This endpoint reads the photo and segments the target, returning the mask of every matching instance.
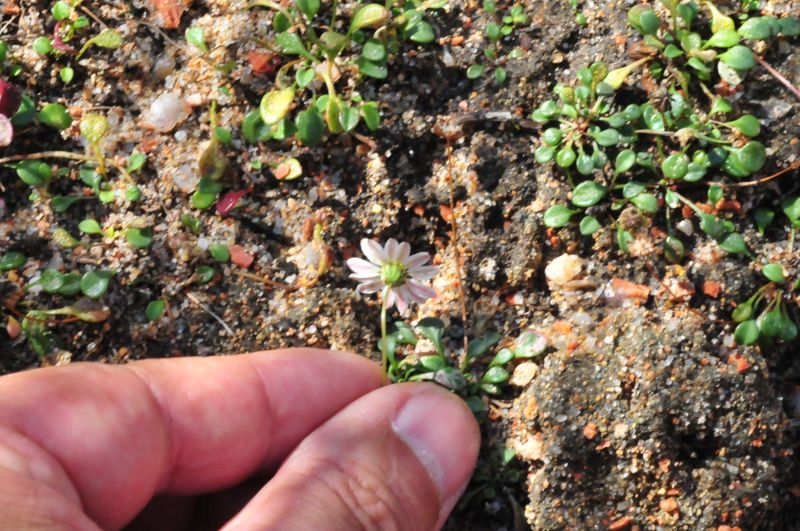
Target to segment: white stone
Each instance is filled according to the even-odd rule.
[[[191,108],[187,102],[178,94],[174,92],[168,92],[158,97],[151,105],[144,119],[144,123],[157,131],[164,133],[171,131],[174,127],[188,118]]]
[[[577,255],[567,254],[563,254],[552,261],[545,267],[545,277],[551,282],[559,286],[562,286],[574,279],[580,274],[586,262],[582,258]]]

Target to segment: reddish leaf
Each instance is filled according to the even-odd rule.
[[[252,187],[247,189],[236,191],[227,192],[223,197],[219,199],[216,205],[217,212],[222,216],[228,215],[233,208],[237,205],[242,196],[252,191]]]
[[[21,94],[19,88],[12,84],[0,79],[0,114],[10,118],[17,110],[21,102]]]
[[[178,28],[182,14],[187,8],[191,4],[191,0],[152,0],[153,5],[159,16],[162,27],[166,29],[173,29]]]
[[[274,73],[277,67],[281,63],[280,57],[273,53],[254,50],[247,52],[247,58],[254,73],[259,74],[269,74]]]
[[[243,268],[247,269],[251,265],[254,260],[254,256],[248,253],[242,246],[236,245],[230,245],[229,248],[231,262]]]
[[[56,49],[64,53],[71,54],[75,52],[74,48],[64,43],[60,36],[59,31],[63,21],[59,20],[56,24],[54,28],[53,38],[52,42],[52,46]]]

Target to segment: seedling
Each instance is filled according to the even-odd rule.
[[[277,33],[273,46],[283,57],[283,65],[275,76],[275,88],[264,95],[258,110],[248,114],[243,124],[243,135],[249,142],[260,142],[269,139],[282,140],[295,136],[305,145],[312,146],[319,143],[326,131],[333,134],[353,132],[363,118],[369,130],[376,130],[381,121],[377,102],[364,101],[356,86],[365,76],[384,80],[388,75],[389,54],[398,52],[402,41],[428,43],[434,40],[433,28],[424,18],[426,11],[443,7],[446,2],[439,0],[395,0],[383,5],[357,2],[348,20],[339,19],[339,3],[333,3],[328,16],[324,18],[319,1],[295,0],[288,9],[269,0],[253,0],[251,7],[262,6],[274,10],[273,27]],[[291,116],[293,107],[305,103],[305,109]],[[347,90],[336,89],[351,77]]]
[[[785,270],[779,263],[769,263],[763,267],[762,273],[768,282],[756,291],[750,298],[736,306],[732,314],[732,320],[738,324],[734,333],[734,338],[738,344],[747,345],[759,344],[763,347],[769,347],[777,341],[790,342],[798,337],[797,303],[795,293],[800,287],[800,278],[791,281],[787,276]]]
[[[503,14],[499,13],[495,0],[484,0],[483,9],[491,18],[485,29],[485,35],[491,45],[484,48],[484,56],[488,63],[494,66],[493,71],[494,80],[498,84],[503,84],[508,76],[502,65],[508,60],[502,56],[503,49],[502,41],[511,36],[518,27],[528,24],[529,18],[525,12],[522,4],[516,4]],[[487,64],[478,62],[469,66],[466,73],[468,79],[476,79],[482,77],[487,72]],[[508,54],[508,58],[520,58],[524,53],[521,49],[515,48]]]

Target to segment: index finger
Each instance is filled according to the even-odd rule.
[[[356,355],[311,349],[292,349],[226,357],[149,360],[122,366],[75,364],[67,367],[36,370],[2,377],[0,386],[0,466],[9,466],[8,459],[26,459],[42,465],[26,469],[52,488],[77,496],[87,515],[103,528],[118,528],[129,522],[155,493],[192,494],[220,489],[237,483],[263,467],[276,465],[309,433],[349,403],[381,385],[381,372],[376,365]],[[42,466],[62,468],[42,473]],[[13,443],[14,453],[1,451]]]

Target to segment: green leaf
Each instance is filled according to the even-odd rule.
[[[766,278],[772,282],[780,283],[785,281],[785,276],[784,271],[781,265],[776,263],[770,263],[765,265],[762,272]]]
[[[432,42],[435,38],[435,34],[431,24],[423,20],[415,25],[408,35],[409,39],[417,43],[426,44]]]
[[[295,90],[291,87],[283,89],[270,91],[264,95],[261,101],[259,109],[261,118],[266,125],[273,125],[279,122],[288,114],[295,97]]]
[[[496,84],[500,84],[504,83],[507,77],[507,74],[504,68],[500,67],[496,67],[494,71],[494,77]]]
[[[699,215],[701,221],[700,226],[701,230],[711,237],[712,239],[719,240],[725,235],[725,228],[717,217],[709,214],[701,213]]]
[[[32,47],[35,52],[40,55],[46,55],[52,52],[53,50],[52,44],[49,38],[42,36],[40,36],[33,41]]]
[[[395,336],[398,344],[416,345],[418,340],[412,327],[403,321],[395,321],[392,326],[391,334]]]
[[[730,149],[729,154],[723,164],[723,169],[732,176],[739,177],[744,177],[753,173],[761,169],[766,161],[766,151],[764,145],[757,141],[750,141],[744,147]]]
[[[781,201],[781,205],[782,209],[785,214],[793,224],[797,224],[800,219],[800,196],[792,196],[786,198]]]
[[[547,347],[547,341],[546,336],[530,330],[528,330],[521,333],[515,342],[513,349],[516,358],[522,358],[527,359],[539,356],[544,353]]]
[[[466,72],[467,78],[472,80],[476,79],[480,77],[484,74],[486,68],[485,65],[479,64],[473,64],[468,67]]]
[[[549,146],[543,145],[535,150],[534,155],[536,162],[541,164],[545,164],[551,162],[555,158],[556,150],[556,146]]]
[[[576,160],[577,156],[571,145],[566,145],[556,153],[556,158],[555,158],[557,165],[563,168],[566,168],[572,165]]]
[[[664,255],[667,261],[673,264],[679,263],[685,255],[685,247],[683,243],[679,238],[672,235],[669,235],[665,240],[663,245]]]
[[[763,40],[772,37],[772,30],[769,21],[763,17],[752,17],[744,22],[739,28],[738,32],[741,37],[752,40]]]
[[[81,200],[84,197],[66,196],[62,196],[54,196],[51,201],[51,205],[54,211],[60,213],[64,212],[72,205],[76,202]]]
[[[60,21],[66,19],[70,14],[72,10],[71,6],[67,3],[61,0],[55,2],[51,8],[51,12],[53,16],[56,21]]]
[[[488,333],[481,338],[470,341],[468,346],[467,355],[467,359],[473,359],[482,355],[488,351],[491,347],[500,341],[501,337],[499,333],[493,331]]]
[[[112,274],[106,271],[98,271],[90,270],[83,274],[81,278],[80,285],[81,292],[88,297],[92,299],[100,298],[102,295],[106,293]]]
[[[584,181],[577,186],[573,191],[571,202],[580,207],[588,207],[596,204],[607,194],[607,188],[593,181]]]
[[[544,224],[548,227],[557,228],[563,227],[568,224],[572,216],[581,211],[570,209],[566,206],[562,205],[554,205],[547,209],[543,217]]]
[[[730,48],[738,44],[740,40],[740,35],[736,31],[729,29],[723,29],[713,34],[704,45],[703,48],[715,47],[716,48]]]
[[[710,204],[715,205],[721,200],[723,199],[724,195],[723,189],[720,186],[714,185],[709,187],[707,194],[708,199]]]
[[[216,261],[221,262],[228,262],[230,259],[230,252],[227,245],[221,244],[211,244],[208,248],[209,252]]]
[[[210,266],[200,266],[195,270],[195,275],[199,284],[205,284],[209,282],[213,279],[215,273],[215,269]]]
[[[373,78],[382,80],[388,78],[388,70],[385,63],[377,63],[370,61],[363,57],[359,57],[355,61],[360,73]]]
[[[731,48],[719,56],[720,61],[737,71],[745,71],[751,69],[756,63],[752,51],[747,47],[742,45],[738,45]]]
[[[308,53],[300,37],[296,33],[284,32],[279,33],[275,39],[275,44],[281,49],[282,53],[293,55],[301,55],[313,61],[317,60]]]
[[[148,321],[151,322],[155,321],[161,318],[165,311],[166,305],[164,300],[158,299],[149,302],[147,306],[145,314]]]
[[[146,228],[142,229],[134,228],[128,228],[126,231],[126,237],[128,242],[135,247],[140,248],[146,248],[150,246],[153,238],[153,233],[152,229]]]
[[[514,360],[515,354],[511,349],[507,348],[503,348],[499,350],[490,363],[490,366],[504,366]]]
[[[248,143],[254,144],[268,140],[272,136],[271,127],[264,123],[261,117],[259,110],[252,110],[245,115],[242,124],[242,135]]]
[[[5,271],[18,268],[24,264],[26,260],[25,255],[18,251],[7,251],[0,259],[0,270]]]
[[[313,81],[316,76],[316,71],[312,68],[304,68],[306,69],[301,69],[296,72],[295,77],[297,84],[302,88],[306,87]]]
[[[749,251],[741,234],[735,232],[726,236],[719,244],[722,249],[729,253],[736,254],[750,254]]]
[[[360,120],[360,116],[358,110],[346,104],[344,104],[339,112],[339,121],[343,128],[344,132],[350,132],[357,126]]]
[[[447,362],[442,356],[438,355],[426,355],[419,358],[420,365],[427,370],[433,372],[438,371],[443,369],[447,366]]]
[[[761,333],[768,337],[775,337],[781,334],[784,324],[783,314],[778,307],[762,316],[758,320]]]
[[[543,143],[549,146],[556,146],[560,144],[563,137],[563,133],[560,128],[552,127],[545,130],[542,134],[541,139]]]
[[[620,151],[617,156],[615,162],[615,174],[619,175],[631,169],[634,165],[636,161],[636,153],[630,149],[625,149],[627,150]]]
[[[377,62],[384,61],[387,57],[387,53],[385,45],[379,39],[371,39],[364,43],[362,50],[362,56],[371,61]]]
[[[59,130],[63,130],[69,128],[72,123],[72,119],[64,106],[56,103],[51,103],[44,106],[37,116],[39,121],[44,124]]]
[[[635,197],[641,193],[646,189],[646,185],[635,181],[630,181],[623,186],[623,197],[627,199],[631,199]]]
[[[22,181],[29,185],[34,186],[46,185],[52,176],[52,171],[50,165],[42,161],[36,160],[24,160],[10,167],[15,168],[17,174]]]
[[[576,163],[576,167],[579,173],[586,176],[591,175],[594,171],[595,168],[594,163],[592,156],[586,154],[581,151],[577,158]]]
[[[488,369],[480,381],[483,383],[498,384],[506,382],[509,378],[509,373],[505,368],[498,366],[493,366]]]
[[[80,222],[78,227],[80,231],[86,234],[91,234],[102,235],[102,228],[96,220],[92,219],[85,219]]]
[[[185,34],[186,41],[190,44],[201,50],[202,52],[207,54],[209,51],[205,42],[205,38],[203,29],[198,27],[193,26],[186,29]]]
[[[732,318],[735,322],[740,323],[750,319],[753,313],[753,305],[748,301],[740,304],[733,310],[732,314]]]
[[[783,18],[778,19],[778,23],[780,27],[780,32],[782,36],[789,37],[795,37],[800,36],[800,18],[793,16],[781,17]]]
[[[146,155],[137,151],[135,151],[128,157],[126,170],[130,173],[134,173],[140,170],[144,165],[147,159]]]
[[[663,173],[668,179],[679,180],[684,178],[688,172],[689,168],[689,159],[684,153],[674,153],[666,158],[662,164],[661,169]]]
[[[659,204],[657,197],[655,195],[648,193],[642,193],[631,199],[631,203],[644,212],[651,214],[657,213]]]
[[[84,165],[79,168],[79,176],[82,182],[89,186],[97,193],[99,192],[99,186],[101,182],[101,177],[96,171],[94,167],[88,165]]]
[[[709,115],[724,114],[728,113],[732,111],[732,105],[724,98],[720,97],[716,97],[713,101],[711,109],[709,112]]]
[[[444,328],[444,324],[441,320],[434,318],[423,318],[418,322],[417,327],[418,332],[424,337],[430,340],[434,345],[438,354],[442,357],[444,354],[444,346],[442,340]]]
[[[760,334],[759,328],[755,320],[747,320],[740,323],[736,328],[734,332],[734,339],[738,345],[752,345],[756,343]]]
[[[754,137],[758,135],[760,131],[760,124],[757,118],[752,115],[746,114],[736,120],[731,122],[727,122],[727,125],[736,129],[742,134],[749,137]]]
[[[617,225],[616,237],[617,243],[619,247],[624,253],[630,253],[628,245],[633,239],[633,237],[621,224]]]
[[[304,14],[309,21],[316,15],[320,8],[320,0],[295,0],[295,4],[300,11]]]
[[[105,116],[95,113],[87,113],[82,118],[80,124],[80,130],[82,135],[88,140],[90,144],[97,144],[107,135],[109,128],[109,123]]]
[[[109,203],[113,202],[115,198],[115,194],[114,190],[103,190],[98,193],[99,200],[103,203]]]
[[[373,101],[374,102],[367,102],[361,105],[360,111],[369,130],[374,132],[380,126],[381,118],[378,103]]]
[[[754,212],[754,219],[755,219],[759,234],[763,236],[765,231],[766,227],[771,224],[773,220],[775,215],[773,211],[769,209],[763,208],[757,208]]]
[[[69,84],[74,78],[74,71],[72,67],[67,66],[59,69],[59,77],[65,84]]]
[[[349,42],[349,38],[341,33],[329,30],[324,32],[320,37],[319,40],[320,45],[330,60],[333,60],[344,48]]]
[[[377,4],[367,4],[356,11],[352,17],[349,32],[351,34],[355,31],[368,27],[378,27],[387,22],[390,17],[390,13],[383,5]]]
[[[298,159],[291,157],[284,160],[279,164],[277,166],[274,171],[275,177],[280,180],[293,180],[302,176],[302,167]]]
[[[123,44],[122,36],[116,31],[112,29],[105,29],[90,40],[93,44],[102,48],[111,49],[115,49],[120,48]]]
[[[304,145],[309,146],[317,145],[322,139],[325,128],[324,122],[322,116],[316,107],[312,106],[297,115],[296,122],[297,136]]]

